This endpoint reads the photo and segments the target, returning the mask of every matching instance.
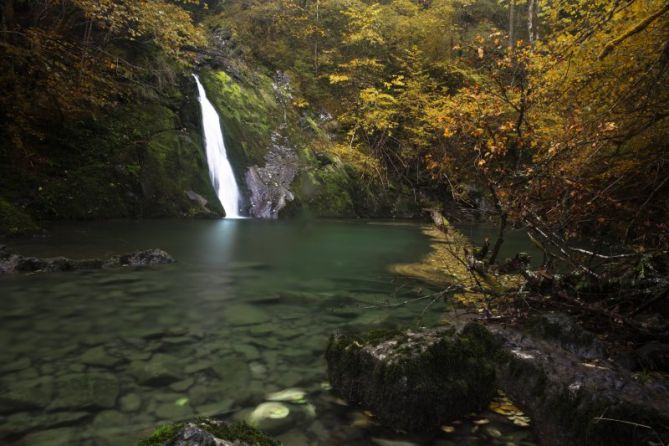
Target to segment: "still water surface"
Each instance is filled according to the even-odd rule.
[[[374,420],[355,408],[347,407],[327,389],[323,351],[330,333],[339,328],[387,325],[417,326],[437,323],[443,303],[421,317],[424,302],[395,308],[368,308],[409,299],[431,291],[424,285],[391,275],[387,269],[390,264],[417,261],[429,251],[429,241],[418,225],[363,222],[273,222],[250,220],[192,221],[158,221],[61,224],[53,228],[47,238],[10,241],[13,251],[36,256],[101,257],[159,246],[177,258],[178,264],[137,270],[128,268],[81,272],[0,277],[0,443],[23,445],[133,445],[159,423],[215,415],[241,420],[271,392],[297,387],[307,392],[306,404],[289,404],[291,416],[271,428],[286,445],[392,445],[394,441],[428,445],[471,444],[522,444],[530,439],[528,432],[491,413],[477,415],[493,422],[480,427],[464,419],[454,432],[432,438],[410,437],[392,433],[375,425]]]

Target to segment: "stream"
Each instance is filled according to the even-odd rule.
[[[444,302],[423,313],[425,301],[392,308],[387,306],[435,291],[420,283],[390,274],[390,264],[419,261],[429,251],[429,241],[418,224],[356,221],[270,221],[229,219],[214,221],[123,221],[57,224],[45,238],[10,240],[12,251],[35,256],[101,257],[155,247],[163,248],[177,259],[177,264],[143,269],[128,268],[0,277],[0,443],[10,445],[134,445],[161,423],[201,416],[220,416],[233,420],[242,419],[270,393],[296,387],[306,391],[305,402],[287,403],[292,412],[274,433],[286,445],[379,445],[386,446],[475,444],[480,445],[532,445],[530,429],[516,426],[502,416],[488,411],[453,423],[454,431],[428,437],[401,435],[375,425],[373,416],[340,401],[328,388],[323,352],[330,334],[337,329],[375,327],[381,325],[418,326],[438,323]],[[511,236],[501,257],[528,245],[521,236]],[[471,227],[463,232],[476,237],[487,231]]]

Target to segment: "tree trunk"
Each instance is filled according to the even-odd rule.
[[[533,46],[538,38],[537,23],[538,17],[539,0],[528,0],[527,22],[528,30],[529,43]]]
[[[534,25],[534,15],[533,13],[535,0],[528,0],[527,19],[528,36],[529,42],[533,47],[534,44],[533,31]]]
[[[515,0],[510,0],[509,9],[509,43],[511,48],[515,50]]]
[[[315,73],[318,74],[319,69],[318,48],[319,38],[318,34],[314,36],[314,61]],[[320,4],[320,0],[316,0],[316,21],[317,27],[318,27],[319,22],[320,16],[319,18],[320,10],[319,12]],[[319,28],[317,28],[317,33],[318,33],[318,29]]]
[[[5,0],[4,4],[2,8],[2,30],[6,32],[13,27],[14,15],[14,11],[13,0]]]
[[[501,247],[504,241],[504,235],[507,223],[508,217],[507,213],[503,210],[502,204],[495,190],[495,187],[491,184],[489,184],[490,193],[494,201],[494,205],[497,211],[500,216],[500,220],[498,236],[490,254],[490,256],[487,263],[491,265],[495,263]]]

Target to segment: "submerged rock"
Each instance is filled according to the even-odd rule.
[[[75,373],[61,377],[55,381],[56,396],[49,406],[47,410],[54,410],[71,409],[75,410],[86,409],[109,409],[114,407],[119,393],[120,386],[116,377],[110,373]]]
[[[11,383],[3,382],[0,388],[0,414],[11,413],[21,410],[42,409],[48,405],[52,397],[54,385],[53,380],[47,377],[28,379],[27,380],[15,381]]]
[[[123,360],[111,355],[105,350],[103,346],[98,346],[90,349],[83,353],[81,357],[81,362],[87,365],[100,367],[111,368],[123,362]]]
[[[19,444],[23,446],[69,446],[76,443],[77,433],[76,428],[68,427],[59,428],[39,431],[26,435]]]
[[[306,393],[304,390],[297,388],[290,388],[275,392],[271,393],[265,396],[267,401],[273,401],[280,402],[284,401],[296,403],[305,402]]]
[[[62,412],[39,414],[32,412],[20,412],[8,416],[0,427],[0,439],[8,438],[10,437],[33,432],[76,424],[92,416],[89,412]]]
[[[142,399],[138,394],[134,393],[130,393],[120,398],[119,402],[121,411],[126,412],[134,412],[140,409],[142,405]]]
[[[228,324],[235,326],[241,326],[263,324],[268,323],[271,319],[271,314],[256,306],[245,304],[234,304],[226,307],[225,312],[223,316]]]
[[[249,426],[244,423],[228,424],[218,421],[206,419],[182,424],[165,425],[156,430],[151,437],[140,442],[138,446],[280,446],[280,442],[269,437],[262,432]]]
[[[266,402],[257,406],[249,415],[247,420],[250,425],[274,434],[284,432],[294,425],[296,421],[296,413],[286,405],[279,402]]]
[[[153,355],[149,361],[135,361],[129,364],[128,369],[128,374],[134,377],[139,384],[147,386],[165,386],[175,382],[180,381],[184,378],[181,367],[176,357],[165,354],[159,353]]]
[[[71,259],[64,257],[42,258],[24,256],[10,252],[5,246],[0,246],[0,273],[61,272],[91,269],[98,269],[108,267],[131,266],[143,266],[175,263],[174,258],[164,251],[159,249],[150,249],[112,257],[108,259]]]
[[[477,324],[468,324],[460,334],[451,328],[424,329],[390,333],[372,333],[365,337],[350,336],[338,334],[331,337],[326,353],[329,379],[337,393],[350,402],[370,409],[381,423],[398,430],[413,431],[437,430],[445,422],[474,411],[482,410],[492,398],[495,388],[495,375],[493,359],[496,349],[493,339],[485,329]]]

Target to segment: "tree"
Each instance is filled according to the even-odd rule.
[[[89,113],[101,107],[112,106],[126,95],[130,94],[141,78],[160,78],[167,73],[127,60],[135,50],[150,51],[154,49],[179,64],[189,62],[193,55],[184,51],[184,47],[204,44],[204,33],[193,24],[188,13],[179,6],[170,2],[157,0],[99,0],[49,0],[41,3],[8,1],[4,3],[0,53],[0,86],[3,92],[0,102],[0,106],[5,112],[2,126],[15,151],[27,160],[33,155],[25,139],[45,137],[41,130],[45,122],[80,113]]]

